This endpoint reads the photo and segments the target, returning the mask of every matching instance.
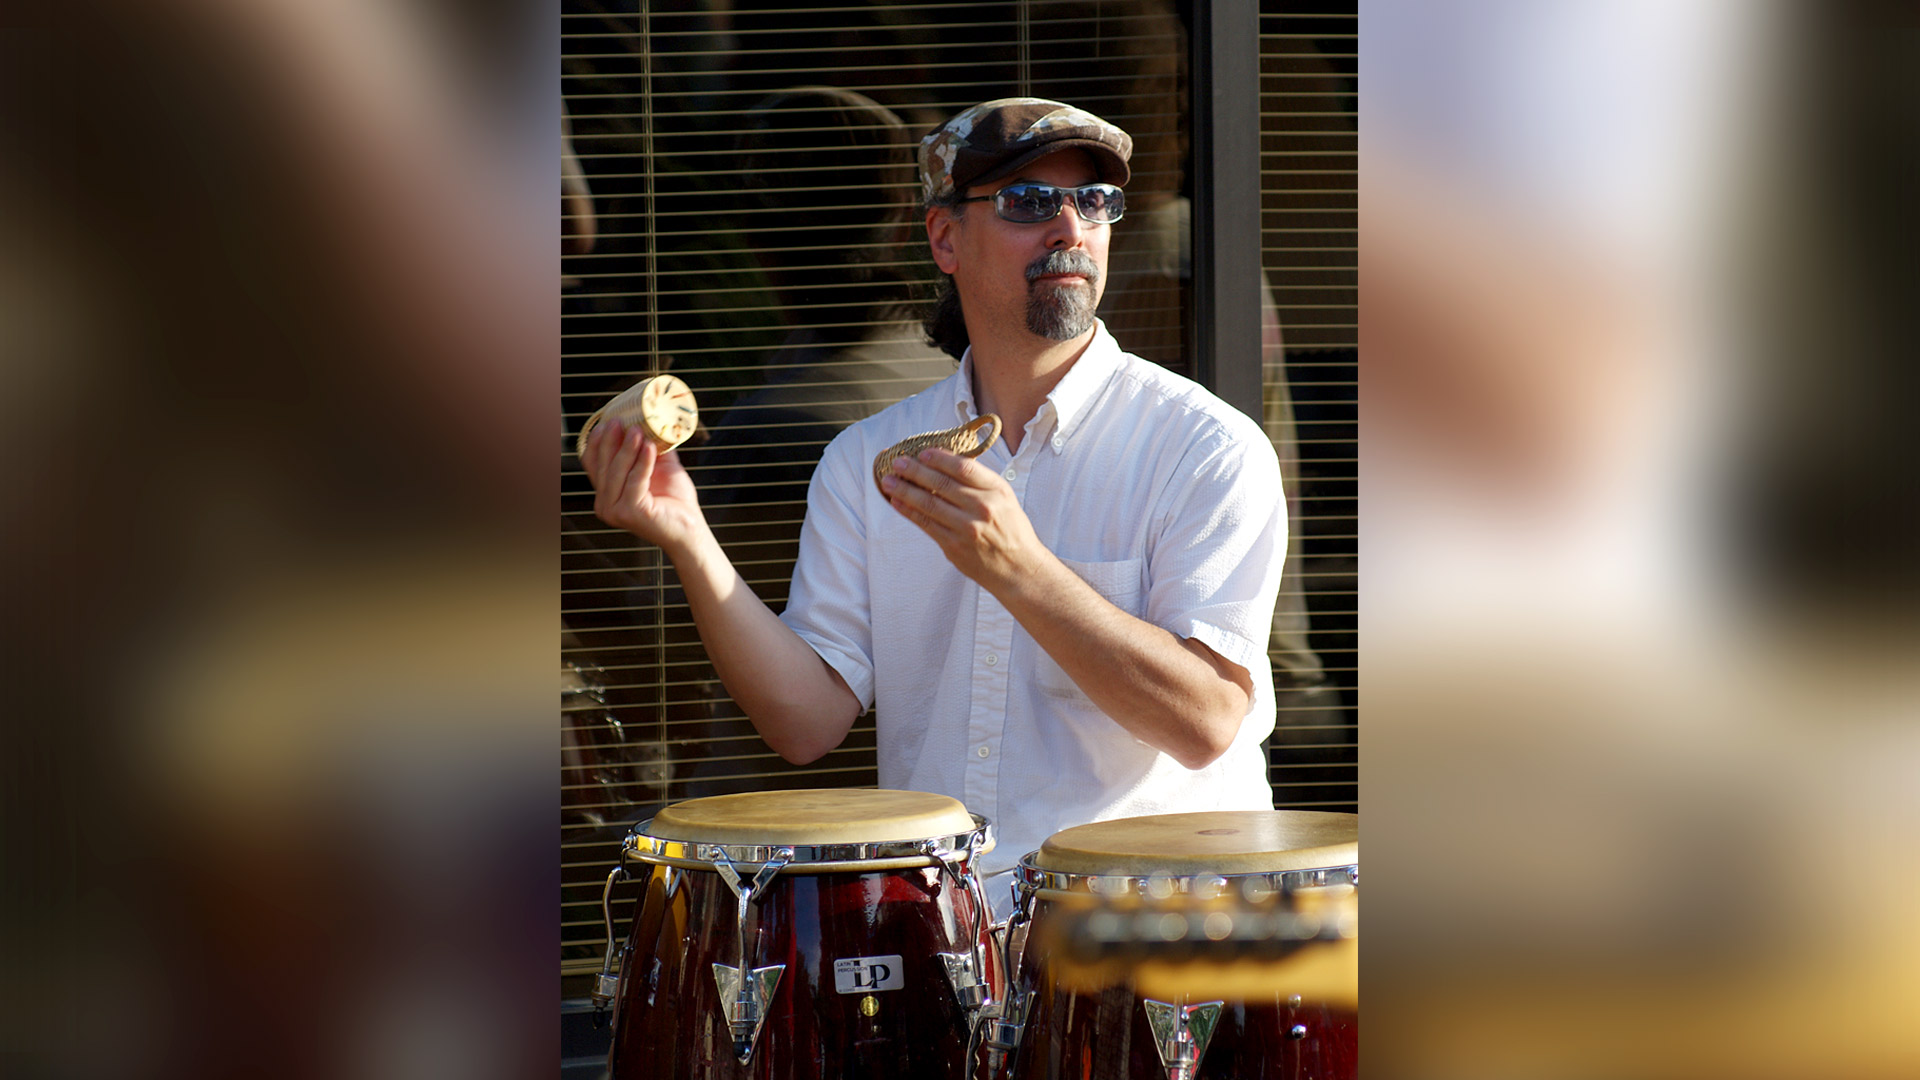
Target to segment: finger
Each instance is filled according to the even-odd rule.
[[[981,506],[980,490],[962,483],[950,472],[939,467],[944,464],[950,469],[952,464],[931,459],[936,455],[966,463],[970,462],[942,450],[922,451],[922,458],[904,458],[896,460],[894,468],[896,475],[942,502],[976,510]]]
[[[645,441],[636,429],[629,428],[619,433],[617,439],[610,435],[601,466],[594,474],[594,483],[601,500],[608,501],[624,499],[640,456],[640,443]]]
[[[581,460],[590,477],[595,476],[614,443],[610,441],[614,437],[614,433],[621,430],[621,425],[616,421],[608,420],[595,425],[588,437],[585,450],[581,456]]]
[[[894,508],[937,540],[941,540],[941,533],[955,529],[967,519],[969,513],[948,500],[903,476],[898,475],[885,478],[882,487]],[[922,478],[950,484],[950,480],[922,467],[920,474]],[[912,464],[903,458],[900,467]]]
[[[654,447],[654,470],[661,478],[668,478],[687,472],[676,450],[660,451],[657,445],[648,440],[649,444]]]
[[[910,522],[937,541],[941,539],[936,530],[936,526],[925,508],[937,502],[930,494],[898,477],[889,476],[883,483],[883,490],[889,495],[889,504]]]
[[[974,458],[956,454],[943,448],[933,447],[922,451],[917,460],[962,486],[979,489],[990,487],[999,474],[983,466]]]
[[[614,490],[618,489],[635,456],[634,437],[638,428],[616,422],[610,422],[609,429],[601,442],[598,452],[599,463],[593,474],[598,487]],[[596,428],[595,436],[600,436],[600,431]]]
[[[636,430],[632,433],[636,457],[625,478],[625,495],[630,502],[650,492],[652,477],[660,455],[656,444]]]

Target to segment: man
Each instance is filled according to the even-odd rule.
[[[815,471],[788,608],[777,617],[745,585],[708,529],[685,469],[633,431],[602,424],[585,454],[600,518],[661,546],[674,563],[716,671],[767,742],[790,761],[809,762],[836,746],[870,702],[877,706],[880,785],[945,793],[994,821],[1000,840],[983,869],[1001,874],[1056,830],[1094,820],[1188,810],[1271,808],[1262,742],[1275,722],[1266,644],[1287,537],[1278,463],[1258,424],[1168,370],[1123,353],[1093,315],[1103,289],[1111,227],[1123,208],[1131,139],[1107,121],[1058,102],[1019,98],[982,103],[954,117],[922,141],[920,160],[929,247],[950,288],[930,323],[930,336],[962,359],[950,378],[847,429],[832,441]],[[904,437],[953,426],[991,411],[1002,418],[1002,441],[974,460],[935,448],[897,461],[879,489],[870,470],[874,457]],[[1012,900],[1003,884],[989,889],[1002,916]]]

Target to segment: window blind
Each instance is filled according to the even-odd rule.
[[[807,480],[827,441],[844,426],[951,373],[955,362],[924,343],[917,322],[938,278],[926,253],[912,152],[924,132],[968,104],[1023,93],[1072,101],[1119,124],[1136,138],[1126,227],[1115,232],[1103,317],[1125,348],[1191,377],[1190,84],[1186,7],[1158,0],[1029,0],[1023,3],[846,3],[809,7],[691,2],[604,4],[565,0],[562,13],[562,80],[573,182],[563,263],[562,376],[562,974],[576,990],[601,961],[601,886],[631,823],[667,802],[743,790],[875,784],[873,717],[863,717],[843,746],[806,767],[788,766],[761,742],[711,672],[671,572],[656,550],[593,518],[591,488],[569,450],[582,420],[614,393],[653,371],[673,371],[696,390],[703,428],[682,452],[719,539],[756,593],[779,611],[794,560]],[[1351,430],[1336,453],[1328,418],[1303,413],[1293,421],[1318,458],[1346,457],[1347,497],[1295,505],[1295,530],[1307,518],[1343,514],[1351,564]],[[1351,566],[1310,545],[1324,579],[1303,578],[1302,603],[1351,610]],[[1274,774],[1293,777],[1301,806],[1353,800],[1279,747]],[[1351,636],[1314,630],[1290,656],[1336,644],[1319,665],[1329,679],[1351,670]],[[1351,723],[1313,728],[1305,754],[1351,753]],[[1290,350],[1274,380],[1341,376]],[[1276,297],[1308,296],[1292,265],[1269,265]],[[1345,713],[1343,691],[1289,686]],[[616,895],[614,926],[623,927],[633,900]],[[1351,300],[1343,313],[1315,313],[1303,322],[1351,320]]]
[[[1266,428],[1285,460],[1291,453],[1291,586],[1299,595],[1282,597],[1273,636],[1278,717],[1269,757],[1277,807],[1358,811],[1357,474],[1357,5],[1321,5],[1317,11],[1296,14],[1274,0],[1262,0],[1260,15],[1261,260],[1278,336],[1262,352]],[[1305,650],[1285,647],[1304,638]]]

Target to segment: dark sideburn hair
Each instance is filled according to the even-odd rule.
[[[970,339],[963,317],[959,295],[952,276],[943,274],[937,297],[923,324],[928,343],[942,350],[958,361],[969,347]]]
[[[922,323],[927,342],[959,361],[969,346],[970,339],[964,320],[957,288],[951,276],[941,272],[938,291],[932,307]],[[957,202],[961,192],[956,192],[951,197],[930,201],[928,207],[947,206],[956,219],[964,214],[965,205]]]

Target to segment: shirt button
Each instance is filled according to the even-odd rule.
[[[991,752],[990,747],[983,745],[978,747],[976,752],[978,757],[984,759],[989,757]]]
[[[1016,467],[1010,465],[1003,473],[1004,477],[1010,481],[1015,479],[1017,474]]]
[[[990,653],[985,656],[984,661],[987,666],[995,666],[998,662],[997,654]]]
[[[1064,440],[1062,436],[1055,434],[1051,440],[1051,444],[1055,449],[1059,449],[1063,446]]]

